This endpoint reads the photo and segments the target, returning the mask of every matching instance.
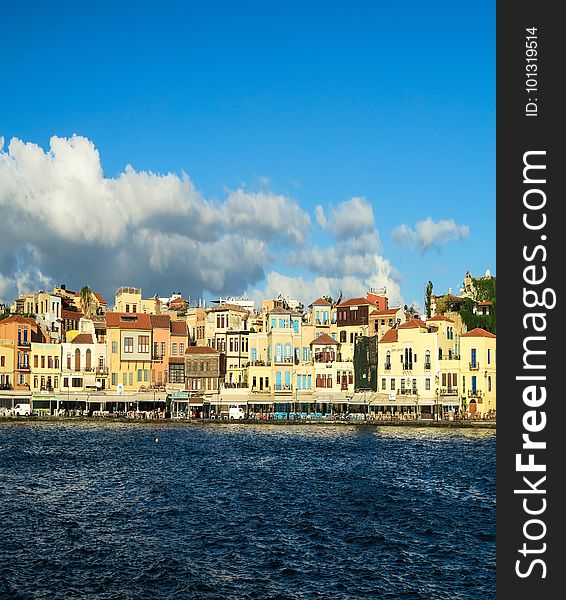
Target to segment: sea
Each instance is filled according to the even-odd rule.
[[[496,513],[496,430],[398,426],[142,422],[123,423],[75,421],[47,422],[7,421],[0,423],[0,600],[274,599],[495,599]]]

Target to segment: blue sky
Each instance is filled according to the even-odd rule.
[[[6,242],[0,253],[0,299],[11,301],[19,291],[66,282],[69,288],[89,284],[111,299],[121,284],[141,286],[145,296],[181,291],[192,298],[245,293],[256,298],[281,293],[309,302],[323,293],[357,295],[369,286],[386,287],[392,301],[422,304],[424,285],[431,279],[436,294],[458,289],[468,268],[474,276],[495,271],[495,3],[286,2],[55,3],[21,2],[4,8],[0,106],[0,203],[6,210],[0,234]]]

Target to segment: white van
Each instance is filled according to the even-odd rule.
[[[31,406],[28,402],[27,404],[23,403],[25,404],[17,404],[14,409],[14,416],[27,416],[31,415]]]
[[[229,409],[229,419],[236,419],[238,420],[245,419],[245,413],[244,409],[240,406],[230,406]]]

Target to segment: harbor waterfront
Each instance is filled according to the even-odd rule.
[[[163,421],[68,420],[28,418],[0,422],[0,516],[3,526],[3,543],[0,552],[0,596],[9,598],[94,599],[196,598],[200,599],[295,598],[483,599],[495,596],[495,431],[483,428],[469,429],[304,424],[300,427],[274,423],[198,423]]]

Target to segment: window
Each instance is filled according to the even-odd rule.
[[[159,344],[158,342],[154,342],[153,345],[153,358],[157,358],[159,350]]]
[[[5,356],[1,356],[0,359],[0,366],[4,367],[5,365]]]
[[[431,387],[431,382],[430,378],[426,378],[425,381],[425,390],[430,391]]]
[[[430,352],[431,351],[427,350],[425,352],[425,364],[424,368],[428,370],[429,369],[431,368],[431,357]]]
[[[184,343],[180,343],[179,346],[179,353],[180,355],[184,355],[184,351],[185,351],[184,347]]]
[[[391,378],[390,385],[390,387],[391,391],[395,391],[396,387],[395,386],[395,378]]]
[[[386,378],[382,378],[382,390],[386,390]]]
[[[91,369],[91,358],[92,360],[91,354],[91,350],[89,349],[86,350],[85,363],[85,369],[88,371],[92,370]]]
[[[80,351],[78,348],[75,351],[75,355],[74,359],[75,363],[75,371],[80,371],[81,366]]]
[[[161,350],[160,355],[161,357],[165,356],[166,344],[165,342],[161,342]]]
[[[49,369],[53,369],[53,356],[48,356],[47,365]]]
[[[133,337],[125,337],[124,340],[124,353],[133,353]]]
[[[138,352],[141,353],[149,353],[149,336],[147,335],[140,335],[138,338]]]
[[[130,372],[129,375],[129,385],[132,386],[133,386],[133,374],[134,376],[133,372]]]
[[[113,340],[112,343],[112,353],[117,353],[118,351],[118,345],[117,341]]]
[[[111,376],[111,382],[113,386],[116,386],[118,382],[118,374],[114,372],[113,372]]]
[[[82,378],[73,377],[72,380],[71,384],[73,388],[78,388],[82,387]]]
[[[385,365],[385,370],[391,370],[391,352],[389,351],[388,350],[386,354]]]
[[[142,369],[138,369],[137,372],[137,381],[140,382],[142,381]]]
[[[492,390],[492,382],[491,375],[489,375],[488,378],[488,392],[491,392]]]
[[[59,357],[56,356],[54,360],[54,367],[55,369],[59,369]]]
[[[63,380],[63,387],[68,388],[69,386],[69,379],[68,377],[64,377]]]

